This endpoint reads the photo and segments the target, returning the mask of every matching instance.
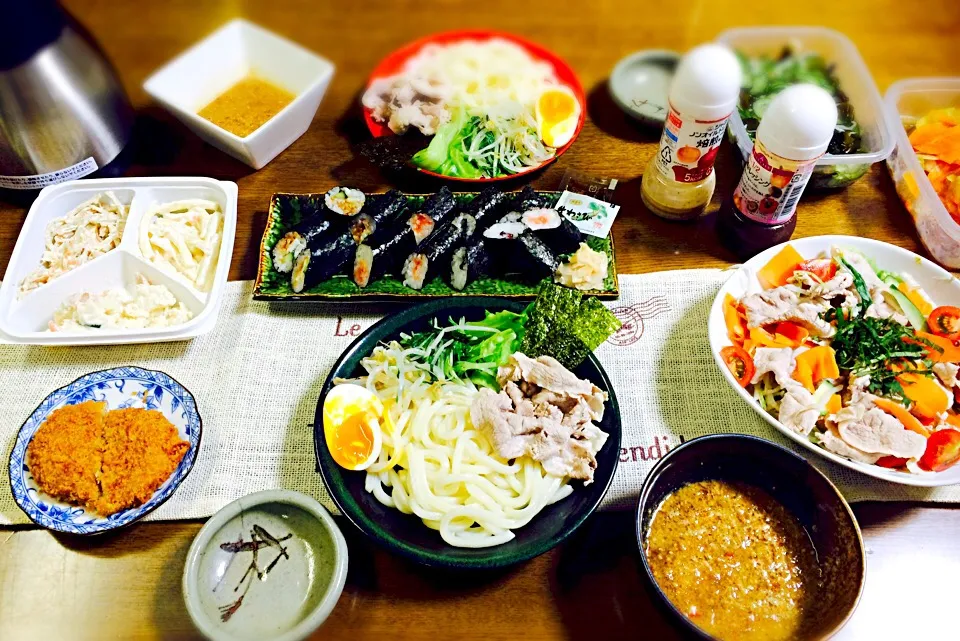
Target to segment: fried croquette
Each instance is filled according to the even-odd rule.
[[[36,432],[27,449],[27,465],[38,485],[48,495],[70,503],[87,505],[98,499],[101,493],[98,481],[102,463],[104,423],[107,407],[105,402],[88,401],[74,405],[68,405],[54,410]]]
[[[146,503],[176,469],[190,447],[190,443],[181,439],[175,426],[158,411],[135,408],[106,411],[106,403],[89,401],[80,404],[64,406],[51,413],[35,434],[27,450],[27,466],[43,493],[61,500],[86,507],[104,516]]]

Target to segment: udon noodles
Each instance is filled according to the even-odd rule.
[[[479,390],[471,383],[462,381],[431,381],[430,375],[406,359],[404,350],[396,342],[378,348],[362,362],[369,375],[359,380],[384,403],[383,444],[378,460],[367,469],[365,489],[383,504],[406,514],[414,514],[452,546],[474,548],[500,545],[515,538],[512,530],[524,526],[545,507],[570,495],[573,489],[564,478],[548,475],[539,462],[527,457],[507,461],[497,455],[487,437],[472,426],[470,416],[470,407]]]

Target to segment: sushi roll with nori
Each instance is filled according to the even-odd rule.
[[[534,234],[546,243],[556,254],[567,254],[576,251],[582,239],[582,232],[569,220],[555,209],[543,208],[527,210],[522,215],[522,221]]]
[[[509,193],[504,192],[493,186],[488,186],[480,192],[466,208],[466,212],[473,216],[478,226],[484,228],[497,220],[502,214],[510,203],[511,197]]]
[[[414,231],[417,245],[429,237],[436,227],[444,223],[456,210],[456,202],[453,194],[448,187],[442,187],[439,191],[426,200],[420,210],[412,216],[409,222]]]
[[[352,216],[358,214],[364,206],[366,199],[365,194],[360,190],[344,187],[335,187],[326,193],[324,199],[325,205],[333,212],[345,216]]]
[[[500,218],[499,223],[517,223],[522,222],[522,214],[519,212],[513,211],[508,213]]]
[[[357,246],[364,242],[380,228],[385,237],[392,224],[400,220],[402,214],[405,210],[407,205],[406,197],[397,190],[392,190],[380,196],[362,213],[355,217],[351,226],[351,234]]]
[[[463,241],[465,232],[468,224],[464,221],[451,220],[434,231],[429,238],[419,245],[414,252],[409,255],[403,265],[401,273],[404,285],[416,290],[422,289],[428,278],[444,271],[444,264],[449,265],[450,256]]]
[[[536,282],[553,275],[560,265],[560,261],[556,254],[541,240],[532,231],[528,230],[521,234],[516,245],[516,253],[514,265],[517,271],[526,279]]]
[[[515,193],[511,205],[513,210],[523,212],[532,209],[547,207],[546,197],[536,192],[533,188],[528,185],[520,191]]]
[[[457,215],[452,221],[452,223],[461,239],[464,240],[474,235],[477,229],[477,219],[471,214],[465,212]]]
[[[273,249],[273,263],[276,270],[281,273],[290,272],[297,257],[306,247],[320,237],[331,237],[346,230],[346,220],[338,220],[323,215],[306,218],[289,230],[276,244]]]
[[[483,236],[489,239],[496,240],[514,240],[524,233],[527,229],[525,225],[519,221],[510,222],[500,222],[489,227],[483,232]]]
[[[466,286],[478,278],[491,272],[494,263],[493,258],[483,236],[477,235],[467,240],[465,244],[456,249],[451,257],[450,276],[450,283],[453,288],[459,291],[463,290]]]
[[[324,243],[308,247],[300,253],[293,266],[291,277],[291,285],[294,292],[299,293],[316,285],[320,282],[339,273],[354,255],[357,247],[352,237],[346,233]]]
[[[392,237],[375,246],[365,243],[357,247],[353,269],[353,278],[355,283],[362,288],[366,287],[370,281],[392,271],[398,263],[415,250],[418,244],[417,234],[421,213],[413,215]]]

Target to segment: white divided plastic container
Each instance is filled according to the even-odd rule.
[[[929,181],[911,145],[903,120],[914,120],[935,109],[949,107],[960,107],[960,77],[948,78],[922,78],[901,80],[893,84],[884,96],[890,128],[894,133],[896,147],[887,160],[887,165],[896,186],[897,192],[913,218],[920,240],[936,261],[951,269],[960,269],[960,227],[945,208]]]
[[[200,177],[159,177],[155,178],[126,178],[73,181],[44,188],[31,207],[12,255],[0,289],[0,339],[14,343],[44,345],[90,345],[159,342],[189,339],[210,331],[215,325],[230,265],[235,238],[238,189],[236,183]],[[202,198],[218,202],[224,215],[223,236],[210,292],[199,291],[190,281],[179,274],[160,268],[142,257],[138,241],[141,221],[150,206],[188,198]],[[83,202],[107,191],[112,191],[120,201],[130,206],[127,221],[118,247],[18,298],[19,284],[38,265],[44,248],[44,230],[50,221],[64,215]],[[193,319],[181,325],[161,328],[94,330],[81,333],[53,332],[46,331],[53,314],[70,295],[86,292],[95,293],[135,283],[137,274],[143,274],[151,283],[165,285],[193,314]]]
[[[817,162],[808,189],[835,189],[845,187],[864,175],[871,165],[886,159],[893,149],[894,139],[885,116],[883,103],[873,78],[854,44],[839,32],[825,28],[796,26],[792,27],[752,27],[727,30],[718,36],[717,41],[749,56],[763,55],[776,56],[788,45],[797,47],[800,52],[813,52],[819,54],[830,64],[835,65],[835,73],[842,91],[847,95],[854,110],[854,116],[862,129],[862,153],[840,155],[826,154]],[[729,130],[744,159],[748,158],[753,145],[738,111],[734,110],[728,124]]]

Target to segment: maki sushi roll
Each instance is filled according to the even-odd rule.
[[[559,254],[567,254],[576,251],[582,239],[582,232],[574,224],[555,209],[542,208],[528,210],[522,214],[522,221],[536,236],[542,240],[555,252]]]
[[[410,224],[414,231],[416,242],[418,244],[430,236],[436,227],[444,223],[456,211],[456,202],[452,192],[445,186],[425,201],[421,209],[410,218]]]
[[[301,252],[294,264],[291,276],[291,285],[294,292],[299,293],[314,286],[320,282],[333,276],[342,271],[345,266],[354,255],[357,247],[352,237],[346,233],[327,242],[310,247]]]
[[[461,220],[451,220],[440,227],[426,240],[418,246],[415,252],[409,255],[403,265],[401,273],[404,285],[416,290],[420,290],[431,276],[441,273],[442,266],[449,261],[452,254],[464,239],[466,230],[469,225],[466,219]]]
[[[556,254],[541,240],[532,231],[527,230],[518,237],[516,245],[516,259],[514,264],[517,270],[525,278],[535,282],[553,275],[559,267],[560,261]]]
[[[354,241],[358,245],[364,242],[380,228],[382,234],[388,234],[391,224],[399,220],[407,205],[406,197],[400,192],[396,190],[392,190],[378,197],[365,211],[354,218],[350,231]]]
[[[492,255],[483,236],[475,236],[468,239],[466,243],[455,250],[451,258],[450,275],[450,283],[453,288],[459,291],[463,290],[466,286],[478,278],[490,273],[494,263]]]
[[[393,270],[398,262],[415,250],[419,243],[417,239],[418,231],[422,224],[421,214],[417,213],[410,217],[405,225],[391,237],[376,246],[366,243],[359,245],[356,252],[353,269],[353,280],[360,288],[365,288],[373,278],[377,278]]]
[[[364,206],[366,198],[364,193],[360,190],[344,187],[335,187],[327,192],[324,197],[325,206],[335,213],[345,216],[352,216],[358,214]]]
[[[542,208],[548,206],[547,199],[544,195],[538,194],[533,188],[528,185],[514,195],[512,205],[513,210],[523,212],[532,209]]]
[[[276,244],[273,249],[273,261],[275,269],[282,274],[290,272],[297,257],[309,244],[313,244],[316,239],[330,237],[337,233],[345,232],[346,225],[345,221],[325,216],[314,216],[304,219],[288,231]]]
[[[493,186],[489,186],[480,192],[468,206],[467,213],[471,214],[481,228],[496,221],[505,209],[510,203],[512,197],[507,193],[502,191]]]

